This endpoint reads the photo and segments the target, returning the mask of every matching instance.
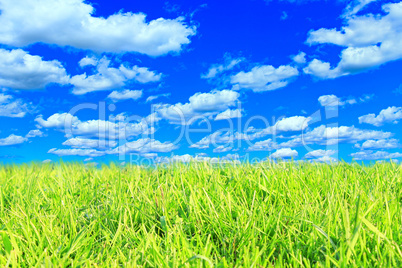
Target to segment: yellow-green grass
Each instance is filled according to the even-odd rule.
[[[287,267],[402,267],[402,168],[394,163],[380,163],[370,166],[342,163],[333,165],[283,162],[277,164],[269,163],[216,166],[205,163],[191,163],[187,165],[173,165],[154,169],[135,166],[120,167],[115,165],[105,166],[98,169],[80,164],[54,164],[11,166],[0,166],[0,266],[31,267],[118,267]]]

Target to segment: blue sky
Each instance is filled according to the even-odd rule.
[[[257,0],[235,1],[108,1],[0,0],[0,155],[0,163],[20,163],[34,161],[62,161],[156,163],[174,161],[202,160],[213,161],[233,159],[250,161],[277,158],[316,161],[365,161],[402,159],[400,120],[402,116],[402,2],[366,0],[350,1]]]

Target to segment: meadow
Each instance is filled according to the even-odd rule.
[[[277,163],[267,162],[256,164],[246,164],[218,166],[206,163],[177,164],[155,168],[109,165],[98,168],[77,164],[50,164],[6,165],[0,166],[0,266],[15,267],[347,267],[402,267],[402,167],[394,163],[378,163],[368,166],[344,163],[330,164],[281,162]]]

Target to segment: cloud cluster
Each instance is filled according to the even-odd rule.
[[[298,156],[298,152],[297,151],[290,148],[281,148],[283,149],[279,149],[270,155],[271,160],[272,159],[285,158],[294,158]]]
[[[232,58],[229,54],[225,54],[224,59],[224,63],[222,64],[213,64],[209,69],[207,73],[201,75],[201,78],[206,79],[212,79],[223,73],[233,69],[236,66],[243,61],[244,61],[244,58]]]
[[[41,89],[50,84],[55,83],[63,85],[68,83],[69,79],[65,69],[59,61],[55,60],[49,61],[45,61],[39,56],[31,55],[25,51],[20,49],[11,50],[1,49],[0,47],[0,87],[4,87],[19,90],[24,90]]]
[[[142,94],[142,90],[131,90],[125,89],[127,90],[119,91],[114,91],[109,94],[108,97],[110,99],[114,102],[131,99],[134,100],[141,98]]]
[[[46,0],[3,0],[0,4],[0,43],[21,47],[40,42],[62,46],[69,46],[81,49],[87,49],[100,52],[135,52],[154,56],[158,56],[173,52],[179,52],[183,46],[190,43],[190,37],[196,34],[196,28],[185,23],[183,18],[169,19],[160,18],[150,21],[146,21],[146,15],[142,13],[116,13],[106,18],[94,16],[95,10],[91,5],[81,0],[66,0],[62,1]]]
[[[1,138],[0,141],[0,146],[9,146],[14,145],[21,144],[28,140],[26,137],[19,136],[17,135],[12,134],[5,138]]]
[[[360,144],[356,144],[355,146],[356,148],[365,149],[391,149],[400,147],[399,141],[396,139],[380,139],[378,140],[368,140],[364,141],[360,146]]]
[[[32,104],[25,103],[23,100],[19,99],[14,99],[14,97],[6,94],[0,93],[0,118],[1,116],[5,117],[20,118],[24,117],[26,114],[32,110]]]
[[[231,77],[231,82],[233,85],[233,89],[249,89],[255,92],[261,92],[273,90],[284,87],[288,84],[291,78],[298,76],[299,72],[296,68],[289,65],[282,65],[277,68],[271,65],[261,65],[253,68],[248,72],[242,71],[232,76]]]
[[[271,151],[272,149],[283,148],[293,148],[315,144],[316,145],[333,145],[341,143],[355,143],[360,141],[388,139],[393,135],[389,132],[359,129],[352,126],[329,127],[322,125],[304,133],[293,136],[287,141],[280,143],[271,139],[268,139],[263,141],[259,141],[249,147],[247,151]]]
[[[123,140],[142,135],[148,135],[155,132],[154,127],[150,125],[149,121],[152,117],[141,118],[141,120],[123,115],[110,118],[112,120],[100,120],[102,119],[82,121],[77,117],[67,113],[63,113],[61,114],[57,113],[50,116],[45,120],[40,114],[35,120],[41,127],[50,128],[54,128],[65,133],[67,137],[72,137],[76,136],[85,137],[93,137],[111,140],[115,140],[118,139]]]
[[[104,57],[101,60],[92,63],[96,65],[96,73],[91,75],[83,74],[73,76],[69,81],[70,84],[74,86],[72,93],[76,95],[82,95],[91,92],[98,91],[111,90],[121,88],[133,82],[145,84],[145,83],[156,82],[160,80],[162,75],[148,69],[148,68],[135,66],[128,67],[122,64],[118,68],[110,67],[110,62],[111,61]],[[121,94],[115,93],[116,97],[121,97]]]
[[[373,113],[372,113],[365,115],[359,117],[359,123],[365,123],[370,124],[376,126],[381,126],[385,123],[386,123],[390,122],[395,124],[398,123],[398,120],[402,119],[402,107],[398,107],[392,106],[382,110],[380,112],[377,116]]]
[[[224,90],[220,91],[214,91],[207,93],[197,93],[190,97],[188,102],[184,104],[178,103],[173,105],[165,104],[155,105],[157,114],[162,118],[168,120],[170,123],[175,124],[186,125],[194,122],[201,117],[206,117],[214,115],[226,110],[231,107],[235,106],[239,100],[240,95],[238,92],[230,90]]]
[[[190,148],[206,149],[211,145],[217,148],[222,144],[225,144],[227,148],[227,146],[235,141],[241,140],[248,141],[252,141],[264,137],[268,135],[275,135],[282,132],[289,132],[300,131],[308,127],[308,123],[311,119],[310,117],[297,116],[282,118],[276,122],[273,126],[269,126],[263,129],[257,129],[251,128],[247,129],[244,133],[226,131],[226,132],[221,131],[217,131],[203,138],[199,141],[195,143],[190,145]],[[262,146],[261,150],[267,149],[266,142],[261,146],[261,142],[257,142],[253,145],[256,147],[251,146],[252,151],[259,150],[258,147]],[[270,145],[275,145],[270,138],[269,141]],[[270,150],[275,147],[269,146]]]
[[[396,158],[400,158],[402,157],[402,153],[397,152],[393,153],[388,152],[384,151],[378,151],[374,152],[370,150],[366,151],[364,151],[353,153],[350,155],[352,156],[354,160],[375,160],[384,159],[388,160]]]
[[[329,79],[351,74],[355,74],[364,71],[391,61],[402,59],[402,29],[400,26],[402,22],[402,2],[398,3],[387,3],[382,6],[385,15],[376,15],[372,14],[345,16],[345,25],[340,30],[323,28],[314,31],[310,31],[307,43],[311,45],[318,44],[332,44],[346,48],[342,50],[339,62],[336,67],[331,67],[330,63],[315,59],[309,63],[303,72],[325,79]],[[353,9],[352,13],[361,8],[357,5],[357,9]],[[368,1],[360,1],[365,5]]]

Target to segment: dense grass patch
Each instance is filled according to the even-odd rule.
[[[396,164],[385,163],[367,167],[345,163],[333,165],[322,164],[268,163],[220,167],[204,163],[193,163],[189,165],[176,165],[151,169],[134,166],[125,167],[107,166],[98,169],[78,164],[5,166],[0,167],[0,266],[13,265],[17,267],[49,266],[53,263],[55,267],[102,266],[187,267],[243,267],[296,266],[317,267],[396,267],[402,265],[402,167]]]

